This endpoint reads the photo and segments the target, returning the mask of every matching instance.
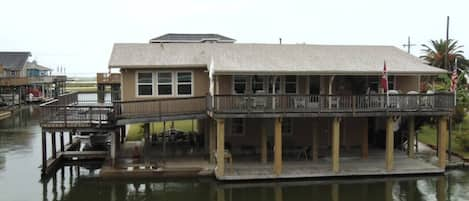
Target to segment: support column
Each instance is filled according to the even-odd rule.
[[[446,181],[444,176],[439,176],[441,177],[438,177],[436,185],[436,195],[437,201],[443,201],[447,200],[446,191]]]
[[[46,132],[44,131],[42,131],[42,174],[44,175],[46,171],[47,167],[47,147]]]
[[[110,155],[111,155],[112,166],[116,165],[115,164],[115,160],[117,155],[117,143],[116,136],[117,136],[115,132],[111,132],[111,151]]]
[[[209,122],[209,150],[210,162],[212,163],[216,162],[215,160],[216,142],[216,129],[217,131],[216,121],[212,120],[208,120]]]
[[[60,134],[60,151],[63,152],[65,151],[65,145],[63,131],[61,131]]]
[[[122,145],[125,141],[126,131],[125,126],[121,126],[120,129],[120,134],[121,132],[120,138],[121,136],[120,140],[120,142]]]
[[[392,116],[390,116],[387,118],[386,125],[386,151],[385,155],[386,167],[386,171],[391,171],[393,170],[394,156],[393,154],[394,150],[394,121]]]
[[[52,143],[51,147],[52,151],[52,158],[56,159],[57,158],[56,151],[56,133],[55,131],[51,133],[51,139]]]
[[[277,201],[281,201],[285,200],[283,198],[283,192],[282,187],[278,184],[276,184],[274,188],[274,200]]]
[[[340,196],[339,195],[339,184],[335,184],[337,183],[333,184],[332,183],[331,190],[331,201],[339,201]]]
[[[166,121],[163,121],[163,134],[162,138],[163,142],[162,148],[163,150],[163,154],[166,158],[166,140],[167,142],[166,135]]]
[[[388,180],[386,181],[385,182],[385,190],[384,195],[385,193],[385,199],[383,200],[387,201],[391,201],[393,200],[393,196],[391,195],[393,194],[392,189],[393,185],[393,181]]]
[[[73,135],[75,131],[70,131],[69,134],[69,144],[73,144]]]
[[[407,150],[408,148],[408,154],[409,158],[415,158],[415,118],[414,116],[410,116],[408,120],[408,140],[408,145]]]
[[[267,132],[264,124],[262,124],[261,127],[261,163],[266,164],[267,162]],[[265,123],[264,121],[261,123]]]
[[[340,152],[340,118],[336,117],[334,119],[333,117],[332,128],[332,169],[334,173],[338,173],[340,170],[339,154]]]
[[[440,168],[445,169],[446,167],[447,154],[446,152],[448,140],[447,135],[448,137],[447,122],[447,117],[445,116],[443,116],[439,118],[438,122],[439,126],[438,127],[439,131],[438,136],[439,140],[438,149],[438,163]]]
[[[282,123],[282,119],[280,118],[275,118],[274,129],[274,174],[277,176],[281,175],[283,162],[282,159],[282,126],[281,128]]]
[[[150,125],[149,123],[145,123],[144,126],[144,131],[145,145],[149,144],[150,129]]]
[[[363,124],[364,130],[363,128],[362,134],[361,151],[361,158],[365,160],[369,159],[368,158],[369,153],[368,136],[368,120],[369,119],[365,118],[366,122],[366,124]]]
[[[312,159],[313,161],[317,161],[318,157],[319,140],[318,137],[318,129],[319,123],[318,125],[318,120],[317,120],[311,124],[313,125],[312,132],[312,147],[311,152]],[[313,120],[315,120],[314,118]]]
[[[217,127],[217,160],[216,175],[219,176],[224,176],[224,162],[225,160],[224,155],[225,151],[224,144],[224,130],[225,124],[224,126],[225,120],[223,119],[219,119],[215,121],[217,122],[217,124],[216,129]]]

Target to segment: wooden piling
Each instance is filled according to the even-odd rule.
[[[274,174],[277,176],[281,175],[283,163],[282,158],[282,120],[281,118],[277,118],[275,119],[274,128]]]
[[[46,173],[47,167],[47,147],[46,142],[47,144],[46,136],[46,132],[43,130],[41,134],[42,136],[42,166],[41,170],[43,175]]]
[[[56,146],[56,132],[54,131],[52,132],[51,133],[51,142],[52,142],[51,146],[52,154],[52,158],[56,159],[57,157],[56,151],[57,153]]]
[[[60,151],[63,152],[65,151],[64,137],[63,133],[64,134],[62,130],[60,133]]]

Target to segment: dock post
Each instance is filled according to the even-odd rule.
[[[47,143],[46,137],[46,133],[43,129],[41,134],[42,136],[42,166],[41,171],[42,169],[42,175],[45,175],[47,168],[47,147],[46,143]]]
[[[336,184],[332,184],[331,189],[331,200],[334,201],[339,201],[339,184],[335,183]]]
[[[319,140],[318,137],[318,125],[319,127],[318,121],[316,121],[311,124],[313,125],[312,132],[313,132],[312,135],[312,153],[311,152],[312,159],[313,161],[317,161],[318,157]]]
[[[362,132],[361,153],[362,151],[361,157],[363,160],[367,160],[368,158],[369,153],[368,138],[368,120],[367,118],[363,118],[366,120],[366,124],[363,124],[364,128]]]
[[[340,170],[340,155],[339,157],[340,151],[340,123],[341,119],[339,117],[335,117],[334,119],[333,117],[332,130],[332,169],[334,173],[338,173]]]
[[[121,132],[120,138],[121,136],[120,140],[120,142],[122,145],[125,141],[125,139],[126,131],[125,126],[121,126],[120,129],[120,134]]]
[[[225,158],[224,153],[225,155],[224,140],[224,131],[225,127],[224,122],[226,120],[222,119],[218,119],[216,120],[217,124],[217,160],[216,175],[219,176],[224,176],[224,164]]]
[[[274,126],[274,173],[277,177],[278,176],[281,174],[282,170],[282,124],[282,119],[280,118],[275,118],[274,121],[275,121]]]
[[[52,143],[51,147],[52,151],[52,158],[56,159],[57,157],[56,150],[57,152],[56,148],[57,150],[56,145],[56,132],[54,131],[52,132],[51,133],[51,139]]]
[[[283,198],[283,192],[282,188],[279,184],[275,184],[274,189],[274,200],[277,201],[281,201],[285,200]]]
[[[383,200],[388,201],[392,201],[393,199],[393,181],[389,180],[388,180],[386,181],[385,182],[385,193],[384,191],[385,199]]]
[[[261,162],[262,164],[266,164],[267,162],[267,132],[264,124],[261,124]],[[265,123],[264,121],[261,123]]]
[[[209,150],[210,162],[212,163],[216,162],[215,160],[216,142],[216,126],[217,128],[216,123],[214,120],[209,120]]]
[[[111,135],[111,154],[110,152],[111,159],[111,163],[114,168],[115,163],[117,148],[117,143],[115,131],[114,133],[112,130]]]
[[[439,176],[441,177],[438,177],[436,185],[436,195],[437,201],[443,201],[447,200],[446,191],[447,187],[446,186],[446,181],[444,176]]]
[[[65,151],[64,137],[63,132],[62,130],[60,133],[60,151],[63,152]]]
[[[441,169],[445,169],[446,167],[447,154],[446,151],[447,147],[447,143],[448,139],[447,138],[448,134],[447,125],[447,117],[445,116],[443,116],[439,118],[438,122],[439,126],[438,127],[439,131],[438,136],[439,140],[438,149],[438,162],[439,166]]]
[[[408,145],[407,150],[408,148],[408,154],[409,158],[415,158],[415,118],[414,116],[410,116],[408,120],[408,140]]]
[[[386,152],[385,150],[386,171],[391,171],[393,170],[394,156],[393,154],[394,150],[394,121],[392,116],[388,116],[390,117],[387,117],[386,126]]]

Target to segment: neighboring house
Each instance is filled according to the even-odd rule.
[[[0,63],[3,67],[3,73],[0,77],[24,77],[26,76],[25,67],[27,61],[31,54],[30,52],[0,52]]]
[[[152,39],[151,38],[150,43],[234,43],[235,41],[234,39],[224,36],[217,34],[182,34],[170,33]]]
[[[37,63],[35,60],[31,62],[27,62],[26,67],[27,77],[35,77],[50,76],[52,71],[53,70],[49,68],[38,64]]]
[[[424,77],[434,77],[447,71],[423,64],[419,59],[395,47],[389,46],[276,44],[239,44],[228,38],[226,43],[203,43],[200,36],[185,35],[181,38],[165,35],[151,40],[148,44],[141,43],[115,44],[109,62],[109,68],[119,68],[121,73],[121,102],[118,103],[117,125],[181,119],[199,119],[200,130],[205,136],[206,153],[217,160],[216,176],[220,179],[246,179],[287,178],[282,168],[285,160],[297,160],[297,155],[317,161],[319,157],[331,164],[331,172],[323,175],[342,175],[342,164],[339,159],[339,154],[350,155],[354,149],[358,149],[357,157],[368,159],[369,146],[383,154],[383,170],[377,170],[384,174],[394,174],[393,169],[399,169],[398,165],[394,166],[394,147],[402,144],[394,143],[395,132],[413,141],[415,134],[415,117],[430,116],[440,119],[440,140],[446,140],[446,119],[453,108],[451,94],[420,91],[420,80]],[[255,175],[251,172],[225,172],[225,159],[228,155],[236,161],[242,158],[255,164],[267,164],[272,161],[272,175]],[[384,61],[386,61],[390,95],[384,94],[380,84]],[[440,152],[439,168],[433,171],[440,172],[445,167],[444,152]],[[426,172],[416,166],[416,170],[401,171],[401,173]],[[409,146],[409,157],[414,158],[413,146]],[[213,35],[217,42],[227,38]]]

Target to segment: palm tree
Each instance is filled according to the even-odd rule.
[[[445,59],[446,47],[447,41],[442,39],[438,40],[430,40],[431,45],[422,44],[423,47],[422,52],[424,52],[424,55],[419,57],[426,61],[428,65],[438,67],[444,69],[451,70],[456,58],[458,58],[458,66],[466,62],[463,53],[464,53],[461,49],[463,46],[458,45],[458,41],[456,40],[449,39],[448,52],[449,67],[445,67]]]

